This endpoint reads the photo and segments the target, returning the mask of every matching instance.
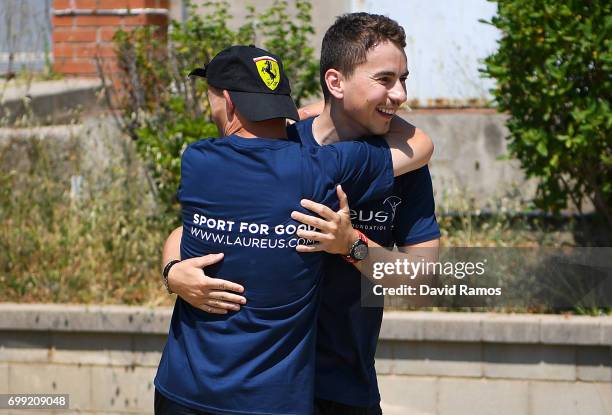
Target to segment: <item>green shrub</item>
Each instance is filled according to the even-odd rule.
[[[301,100],[318,92],[317,75],[318,63],[313,57],[313,48],[309,46],[309,36],[314,33],[310,15],[311,7],[309,1],[299,0],[292,3],[295,9],[290,9],[287,2],[276,0],[269,10],[257,15],[251,7],[244,24],[234,31],[230,27],[231,19],[228,2],[206,3],[201,10],[188,2],[188,14],[184,22],[171,21],[167,39],[164,33],[150,27],[118,32],[114,38],[121,72],[116,84],[120,86],[121,94],[112,96],[110,100],[119,106],[119,114],[116,119],[122,130],[135,139],[139,154],[147,165],[152,189],[169,221],[176,221],[179,210],[175,199],[180,173],[180,156],[187,144],[206,137],[217,137],[217,130],[210,117],[210,110],[205,96],[206,81],[186,78],[189,71],[205,64],[219,51],[233,44],[257,44],[282,57],[288,75],[292,83],[293,96],[298,106]],[[107,88],[108,97],[112,94],[113,89]]]
[[[508,127],[510,131],[509,151],[511,156],[518,158],[529,177],[537,177],[540,181],[536,201],[537,207],[554,212],[566,208],[569,200],[580,210],[587,199],[612,229],[612,113],[610,107],[612,87],[612,4],[604,0],[574,0],[562,2],[554,0],[498,0],[498,15],[489,22],[502,32],[498,51],[486,59],[484,73],[497,80],[496,87],[492,92],[500,110],[509,113]]]

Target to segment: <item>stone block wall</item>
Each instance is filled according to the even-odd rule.
[[[377,354],[376,365],[385,415],[499,415],[569,415],[580,414],[607,415],[612,413],[612,317],[593,317],[467,313],[385,312]],[[65,393],[70,395],[70,414],[151,414],[153,407],[153,380],[168,328],[171,310],[166,308],[106,306],[0,304],[0,393]],[[15,415],[28,413],[20,409]]]
[[[609,338],[612,325],[612,317],[600,318],[569,316],[399,312],[386,312],[377,353],[376,365],[385,415],[416,414],[448,415],[453,414],[485,415],[494,414],[530,415],[563,414],[607,414],[612,412],[612,343]]]

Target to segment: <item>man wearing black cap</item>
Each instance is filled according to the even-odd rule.
[[[299,119],[296,107],[290,95],[290,86],[287,77],[281,75],[281,69],[278,58],[262,54],[263,50],[253,47],[234,47],[226,50],[216,56],[212,62],[204,67],[193,70],[189,75],[207,78],[209,85],[219,90],[227,90],[232,102],[237,108],[239,113],[248,121],[255,122],[273,119],[290,119],[295,120]],[[253,82],[254,78],[261,82]]]
[[[293,132],[299,134],[291,138],[315,147],[343,140],[349,140],[381,133],[398,128],[409,137],[418,158],[424,133],[395,117],[389,125],[389,115],[406,101],[405,79],[407,74],[404,31],[396,22],[384,16],[365,13],[352,13],[339,17],[324,36],[321,55],[321,83],[325,96],[325,109],[322,104],[311,114],[320,116],[297,123]],[[324,270],[322,301],[318,322],[316,377],[316,414],[321,415],[376,415],[382,413],[374,363],[377,340],[382,320],[382,308],[361,307],[360,267],[375,256],[371,253],[369,258],[351,265],[338,255],[328,261]],[[349,215],[354,227],[368,236],[368,246],[378,246],[373,240],[384,246],[396,245],[400,251],[408,252],[417,249],[434,255],[440,233],[436,220],[431,178],[426,166],[396,179],[392,196],[362,204],[351,203],[350,211],[345,202],[343,212],[333,212],[309,201],[304,204],[324,216],[325,224],[317,217],[318,228],[328,233],[319,245],[304,247],[308,249],[324,248],[334,252],[340,246],[347,252],[346,236],[355,238],[350,221],[345,220]],[[172,268],[170,282],[174,289],[183,299],[207,312],[220,314],[239,309],[250,296],[241,296],[244,288],[231,282],[203,276],[200,269],[218,258],[204,257],[185,261]],[[177,229],[168,239],[164,248],[164,263],[176,257],[181,231]],[[369,99],[376,90],[384,92],[374,99]],[[306,220],[304,216],[296,215],[296,220]]]
[[[380,198],[392,190],[394,176],[416,168],[427,159],[415,163],[415,155],[404,138],[386,141],[379,138],[365,142],[348,142],[317,148],[304,146],[286,139],[285,118],[297,119],[297,111],[290,97],[290,87],[279,58],[256,47],[234,46],[221,52],[205,67],[192,73],[207,78],[212,116],[223,138],[202,140],[190,145],[183,153],[178,197],[182,206],[183,230],[180,246],[181,260],[208,255],[209,263],[206,272],[245,287],[250,302],[238,312],[221,316],[205,312],[180,298],[176,300],[169,334],[155,380],[157,414],[310,414],[313,410],[315,323],[322,257],[320,253],[303,255],[294,250],[297,245],[310,243],[296,236],[297,228],[307,229],[290,218],[290,212],[299,208],[300,199],[307,198],[337,208],[336,185],[341,182],[351,201],[358,203]],[[166,283],[169,270],[178,263],[171,261],[164,268]]]

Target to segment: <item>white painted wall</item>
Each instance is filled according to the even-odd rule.
[[[500,33],[494,27],[477,22],[482,18],[488,20],[496,14],[497,4],[484,0],[352,0],[351,11],[363,11],[386,15],[395,20],[404,27],[407,37],[407,45],[406,49],[410,74],[407,84],[410,103],[422,106],[459,105],[469,104],[471,99],[481,102],[490,98],[488,91],[494,84],[492,80],[482,78],[477,68],[482,67],[481,60],[496,50]]]
[[[0,0],[0,75],[10,72],[17,72],[23,69],[34,70],[43,70],[47,54],[52,49],[51,42],[51,0]],[[12,64],[8,64],[12,56]]]

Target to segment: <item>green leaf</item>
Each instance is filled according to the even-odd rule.
[[[545,142],[541,141],[537,143],[536,148],[537,152],[543,156],[546,157],[548,156],[548,150]]]

